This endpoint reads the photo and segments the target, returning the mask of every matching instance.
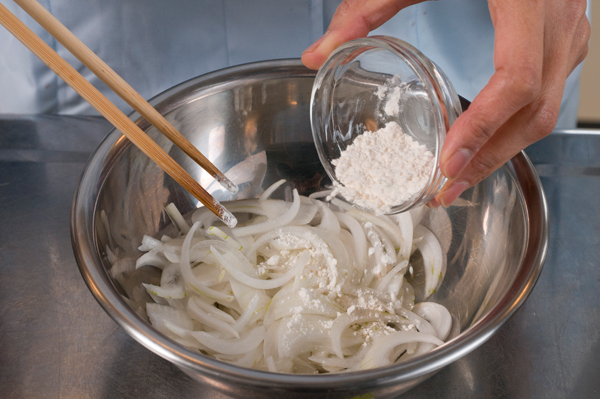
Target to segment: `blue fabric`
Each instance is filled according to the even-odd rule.
[[[227,66],[268,59],[300,57],[302,51],[321,36],[327,27],[340,0],[173,0],[169,1],[159,0],[42,0],[42,4],[48,9],[144,97],[149,98],[174,85],[191,78]],[[458,93],[472,100],[493,74],[493,54],[494,32],[485,0],[453,0],[449,1],[431,1],[408,7],[373,33],[391,35],[408,41],[439,65],[453,83]],[[0,27],[0,113],[26,113],[97,114],[94,110],[4,29]],[[28,25],[64,58],[123,110],[128,113],[131,109],[11,1],[6,6]],[[579,67],[568,81],[563,100],[561,119],[569,126],[575,123],[578,98]]]
[[[149,98],[176,84],[196,76],[232,65],[267,59],[299,57],[304,49],[324,33],[321,1],[297,0],[255,0],[251,1],[217,0],[89,0],[85,1],[63,0],[45,0],[41,3],[144,97]],[[94,110],[1,26],[0,28],[0,113],[34,113],[97,114]],[[102,83],[65,49],[59,45],[23,11],[11,1],[6,6],[29,26],[112,101],[127,112],[131,109]]]

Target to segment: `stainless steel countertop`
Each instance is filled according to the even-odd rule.
[[[82,169],[91,151],[110,129],[110,125],[101,118],[44,116],[0,116],[0,398],[225,398],[192,380],[171,364],[142,347],[117,326],[94,300],[81,277],[73,256],[69,230],[71,200]],[[555,133],[526,150],[540,173],[550,207],[551,229],[548,259],[535,289],[523,307],[488,342],[406,394],[401,398],[600,398],[600,131],[576,130]]]

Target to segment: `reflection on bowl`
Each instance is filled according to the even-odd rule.
[[[132,290],[113,281],[109,272],[108,252],[135,257],[143,234],[155,234],[171,223],[162,210],[168,202],[173,202],[184,212],[196,209],[198,202],[117,132],[113,130],[95,151],[83,174],[74,199],[72,211],[72,240],[77,261],[86,282],[101,305],[132,337],[194,378],[232,396],[248,398],[269,395],[304,398],[312,397],[345,398],[372,392],[377,398],[396,395],[413,387],[446,365],[470,352],[490,337],[522,304],[533,288],[545,259],[548,236],[547,206],[538,177],[526,156],[521,154],[480,184],[464,193],[456,206],[426,212],[423,224],[438,234],[447,258],[447,274],[441,288],[431,299],[446,306],[455,318],[459,336],[430,353],[394,366],[353,373],[309,376],[278,374],[240,368],[189,351],[160,334],[130,308],[121,295]],[[196,78],[175,87],[154,98],[151,103],[241,189],[235,196],[225,191],[203,171],[136,114],[131,117],[179,163],[220,201],[258,197],[266,187],[283,178],[304,195],[322,189],[330,183],[321,165],[312,140],[309,110],[314,71],[306,70],[297,60],[265,62],[230,68]]]

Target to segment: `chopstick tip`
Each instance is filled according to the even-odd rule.
[[[224,222],[227,227],[234,228],[237,224],[237,218],[228,210],[216,200],[214,200],[214,204],[216,208],[218,211],[218,215],[220,219]]]
[[[236,194],[239,190],[236,184],[234,183],[223,174],[222,173],[218,173],[215,177],[220,184],[228,191],[233,194]]]

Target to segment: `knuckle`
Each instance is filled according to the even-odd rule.
[[[368,17],[364,12],[362,0],[343,0],[338,6],[334,14],[331,26],[335,22],[336,27],[344,23],[349,23],[355,27],[360,26],[368,31],[372,31],[372,23]]]
[[[472,118],[468,127],[471,132],[472,137],[476,140],[473,141],[474,147],[469,149],[474,153],[480,148],[482,144],[486,141],[493,135],[495,131],[491,125],[484,119],[478,116],[479,117]]]
[[[525,101],[530,102],[538,95],[541,89],[541,74],[539,70],[530,63],[526,63],[510,74],[508,84],[510,92],[520,97]]]
[[[559,116],[560,107],[555,105],[546,104],[541,107],[537,113],[533,126],[532,137],[535,141],[539,140],[545,137],[550,134],[555,127]]]
[[[358,5],[356,0],[343,0],[338,6],[335,11],[332,22],[340,23],[338,22],[354,18],[356,13],[357,13]]]
[[[338,6],[336,10],[335,14],[338,14],[338,16],[342,16],[346,15],[350,13],[352,9],[352,5],[353,1],[351,0],[343,0]]]
[[[561,30],[562,34],[567,37],[583,37],[588,34],[589,26],[589,22],[586,14],[587,4],[587,0],[570,0],[564,2],[560,11],[562,17],[558,22],[558,26]]]
[[[584,39],[585,42],[587,43],[591,37],[591,25],[586,16],[584,19],[583,17],[583,23],[581,28],[582,30],[582,35]]]
[[[587,55],[588,48],[588,44],[591,37],[591,26],[586,17],[579,31],[579,42],[581,43],[581,47],[583,47],[585,51]]]
[[[470,176],[468,180],[473,184],[477,184],[484,179],[501,165],[495,157],[488,153],[485,157],[480,154],[473,158],[470,165]]]
[[[587,56],[589,52],[589,45],[586,43],[583,48],[576,62],[576,64],[574,67],[582,63]]]
[[[582,63],[587,56],[589,52],[589,41],[591,37],[591,27],[588,19],[584,15],[577,27],[572,40],[571,53],[570,59],[574,62],[570,66],[571,70],[568,72],[572,72],[578,65]]]
[[[578,17],[585,16],[585,15],[587,8],[587,0],[571,0],[567,2],[566,2],[571,8],[571,12],[573,16]]]

